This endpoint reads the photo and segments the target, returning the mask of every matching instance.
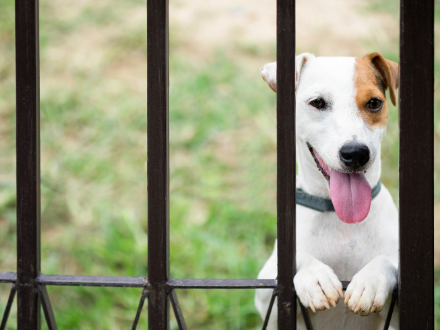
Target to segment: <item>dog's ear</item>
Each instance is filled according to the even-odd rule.
[[[261,75],[268,84],[271,89],[275,92],[277,91],[277,62],[272,62],[264,65],[260,70]],[[303,53],[295,57],[296,74],[295,75],[295,90],[297,90],[302,69],[304,68],[306,64],[308,59],[314,57],[314,55],[307,53]]]
[[[398,88],[399,76],[399,67],[398,63],[386,59],[380,54],[377,52],[365,55],[363,58],[372,63],[381,76],[382,80],[385,84],[385,88],[389,88],[390,96],[393,105],[396,105],[396,91],[394,91]]]
[[[266,63],[263,67],[260,68],[260,73],[262,77],[273,91],[276,92],[277,90],[276,80],[277,66],[277,62]]]
[[[305,67],[308,60],[315,57],[313,54],[307,53],[303,53],[297,56],[296,55],[295,62],[296,71],[295,76],[295,91],[298,89],[301,73],[304,68]]]

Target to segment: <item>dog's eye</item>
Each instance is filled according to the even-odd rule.
[[[375,112],[379,111],[382,107],[383,103],[382,101],[376,98],[372,98],[367,104],[367,107],[370,111]]]
[[[314,99],[308,103],[317,109],[323,109],[325,108],[327,104],[326,103],[323,99],[319,98],[316,99]]]

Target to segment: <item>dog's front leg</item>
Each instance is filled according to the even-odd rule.
[[[371,261],[354,276],[345,294],[345,303],[351,311],[362,316],[366,316],[375,312],[380,312],[383,308],[388,297],[396,285],[397,281],[397,266],[391,259],[385,256],[378,256]]]
[[[338,278],[330,267],[308,254],[304,253],[297,253],[297,273],[294,278],[294,283],[296,292],[302,304],[306,307],[310,307],[312,311],[328,309],[330,308],[330,304],[335,308],[340,298],[343,299],[342,285]]]

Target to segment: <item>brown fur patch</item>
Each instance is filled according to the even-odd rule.
[[[397,101],[396,92],[397,87],[398,89],[399,78],[399,74],[398,63],[386,59],[380,54],[376,52],[368,54],[363,57],[367,62],[371,63],[380,75],[384,84],[385,88],[389,88],[390,98],[393,104],[396,105]]]
[[[366,122],[366,123],[372,127],[382,127],[387,124],[388,112],[386,101],[385,90],[387,86],[381,75],[371,62],[363,58],[356,58],[354,83],[355,82],[356,95],[355,99],[360,115]],[[382,108],[377,112],[373,112],[367,108],[367,103],[373,98],[377,98],[383,102]]]

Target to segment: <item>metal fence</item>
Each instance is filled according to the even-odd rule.
[[[218,280],[172,279],[169,275],[169,159],[168,144],[168,0],[147,0],[148,82],[148,277],[116,277],[45,275],[40,272],[40,206],[39,31],[38,0],[16,0],[16,76],[17,160],[17,273],[0,273],[0,283],[12,283],[12,288],[0,328],[4,330],[16,291],[18,298],[18,330],[40,329],[40,310],[42,306],[49,329],[57,329],[46,286],[95,286],[143,288],[137,313],[133,311],[135,329],[147,297],[149,329],[160,330],[169,328],[169,299],[172,304],[180,329],[187,329],[174,289],[251,289],[272,288],[274,293],[269,309],[273,307],[274,298],[278,298],[278,329],[296,329],[296,296],[292,280],[295,274],[295,111],[295,90],[295,0],[277,0],[277,48],[278,86],[277,97],[278,223],[278,278],[263,280],[250,279]],[[434,18],[434,0],[401,0],[400,15],[400,102],[399,178],[400,264],[398,286],[400,330],[434,329],[433,271],[433,158]],[[307,327],[312,328],[307,312],[302,306]]]

